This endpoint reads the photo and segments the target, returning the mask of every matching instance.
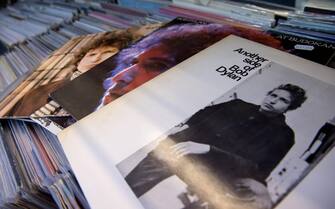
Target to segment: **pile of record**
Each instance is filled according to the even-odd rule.
[[[263,7],[251,4],[247,4],[251,1],[241,1],[246,3],[241,3],[234,1],[221,1],[217,0],[209,1],[201,1],[197,2],[186,0],[173,0],[171,4],[160,9],[159,11],[163,14],[176,17],[177,16],[185,17],[195,19],[199,19],[207,21],[216,22],[228,21],[233,22],[239,22],[259,26],[265,29],[269,29],[281,32],[323,41],[335,42],[334,33],[335,35],[335,20],[334,16],[321,13],[302,12],[298,9],[291,7],[268,3],[263,1],[265,3],[259,4],[265,7]],[[128,1],[129,4],[132,1]]]
[[[0,117],[36,117],[39,122],[46,126],[52,121],[66,126],[74,120],[61,106],[48,98],[49,94],[44,92],[46,100],[42,105],[28,112],[27,99],[37,95],[41,98],[41,89],[50,89],[69,81],[76,67],[73,62],[81,49],[86,47],[103,36],[105,32],[115,32],[126,31],[133,34],[133,42],[146,34],[138,27],[152,23],[158,23],[167,22],[177,16],[206,21],[242,25],[246,23],[266,32],[288,44],[287,49],[306,43],[314,44],[313,48],[321,51],[314,52],[327,59],[320,63],[330,66],[331,62],[327,55],[334,54],[334,17],[311,14],[301,14],[278,9],[265,9],[251,5],[242,5],[237,3],[225,1],[210,1],[206,4],[196,3],[189,0],[175,0],[171,2],[162,0],[149,0],[150,3],[161,3],[161,7],[152,7],[142,10],[137,9],[125,3],[121,6],[111,3],[78,1],[36,0],[23,0],[0,11]],[[0,208],[90,208],[77,184],[57,138],[45,129],[30,120],[6,119],[0,119]],[[159,26],[150,26],[145,32],[154,31]],[[286,17],[278,21],[278,15]],[[145,1],[141,0],[141,6],[145,6]],[[300,55],[307,54],[303,50]]]
[[[322,14],[306,13],[296,14],[290,13],[286,20],[279,20],[278,25],[274,28],[284,32],[298,34],[305,37],[311,37],[318,40],[327,41],[334,43],[335,41],[335,16],[323,15]]]
[[[295,43],[295,48],[300,50],[300,55],[307,54],[317,48],[323,48],[327,51],[332,51],[334,56],[319,63],[335,68],[335,60],[334,62],[335,52],[334,48],[335,40],[335,17],[331,15],[326,15],[322,13],[303,12],[298,9],[291,7],[271,4],[264,2],[264,7],[249,4],[245,4],[229,1],[221,1],[217,0],[196,2],[188,0],[173,0],[171,4],[160,9],[160,12],[166,15],[184,17],[192,19],[198,19],[211,22],[225,23],[246,24],[262,28],[275,36]],[[315,57],[309,57],[308,59],[315,61],[320,58]],[[251,2],[249,1],[241,1],[244,2]]]
[[[89,207],[74,177],[71,173],[71,169],[59,142],[56,136],[52,134],[37,124],[28,120],[2,119],[0,122],[0,186],[0,208],[43,208],[47,209],[56,208],[89,208]]]
[[[88,40],[100,35],[95,33],[110,31],[151,23],[161,22],[145,12],[121,7],[108,3],[95,4],[67,3],[49,1],[45,2],[38,1],[20,2],[0,11],[0,102],[7,104],[0,109],[2,111],[14,104],[24,95],[31,90],[52,82],[63,81],[72,70],[69,64],[75,52]],[[52,134],[31,120],[7,119],[0,119],[0,192],[0,208],[43,208],[47,209],[58,208],[89,208],[88,204],[77,183],[56,136]],[[52,112],[59,109],[51,100],[47,105]],[[52,117],[53,121],[69,121],[64,117]],[[50,122],[45,117],[34,120]],[[53,114],[49,111],[47,115]]]
[[[149,15],[147,12],[121,7],[115,4],[107,3],[94,4],[56,1],[48,1],[46,2],[34,0],[19,2],[0,11],[0,100],[4,98],[10,92],[20,83],[47,57],[55,50],[62,46],[72,38],[77,36],[113,30],[117,28],[127,28],[131,26],[136,26],[154,22],[160,22],[167,19],[158,15],[154,17]]]

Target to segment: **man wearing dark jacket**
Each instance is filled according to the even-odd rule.
[[[237,99],[227,102],[207,107],[199,111],[186,121],[187,128],[170,135],[164,140],[126,176],[126,180],[138,197],[146,192],[163,180],[175,174],[191,187],[193,191],[203,198],[212,203],[216,208],[220,208],[219,202],[223,194],[231,193],[242,198],[257,194],[257,183],[255,188],[244,180],[243,187],[248,189],[237,188],[236,184],[240,186],[243,179],[250,179],[266,186],[265,180],[294,144],[294,131],[286,124],[284,113],[297,108],[306,100],[305,91],[300,87],[290,84],[284,84],[267,93],[261,105],[256,105]]]

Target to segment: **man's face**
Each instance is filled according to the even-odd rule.
[[[85,55],[80,61],[77,67],[78,70],[82,73],[83,73],[89,70],[98,64],[110,57],[118,53],[119,49],[113,46],[104,46],[89,50]]]
[[[275,89],[275,90],[268,94],[264,99],[260,107],[260,111],[273,114],[281,114],[286,112],[292,101],[291,96],[291,95],[288,91],[280,89]]]
[[[103,105],[105,105],[117,98],[130,91],[136,88],[147,81],[155,77],[166,70],[172,67],[175,63],[174,58],[169,54],[166,46],[162,45],[159,45],[144,52],[137,57],[133,65],[121,71],[117,74],[109,79],[114,84],[108,89],[108,94],[104,96],[103,101]]]

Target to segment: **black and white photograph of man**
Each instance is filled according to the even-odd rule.
[[[183,192],[177,192],[177,198],[182,203],[178,206],[173,206],[172,201],[168,208],[192,209],[205,208],[211,209],[215,208],[236,209],[241,208],[264,209],[273,208],[277,202],[273,195],[274,191],[269,191],[268,185],[269,176],[275,176],[274,171],[284,169],[277,166],[285,159],[290,158],[284,162],[295,163],[302,152],[308,148],[318,128],[328,119],[332,117],[331,104],[335,105],[334,96],[334,87],[287,69],[274,63],[271,68],[251,78],[197,112],[170,131],[163,137],[144,151],[139,151],[119,164],[119,169],[132,190],[138,198],[143,199],[148,193],[152,193],[153,197],[157,198],[153,191],[160,193],[161,200],[165,193],[155,189],[172,177],[183,183],[185,188]],[[319,96],[317,92],[323,91],[327,95],[328,105],[324,106],[323,113],[314,118],[313,112],[317,109]],[[144,198],[143,203],[146,208],[154,208],[149,201]],[[303,121],[310,120],[308,125],[302,125]],[[136,159],[136,163],[132,162],[131,169],[128,163]],[[175,188],[170,185],[168,191]]]

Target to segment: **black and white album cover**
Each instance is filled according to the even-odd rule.
[[[239,208],[270,209],[277,205],[321,159],[334,146],[335,134],[335,87],[272,62],[268,67],[194,113],[193,115],[171,129],[161,137],[139,150],[118,164],[118,168],[133,191],[146,209],[207,209],[216,208],[235,209]]]

